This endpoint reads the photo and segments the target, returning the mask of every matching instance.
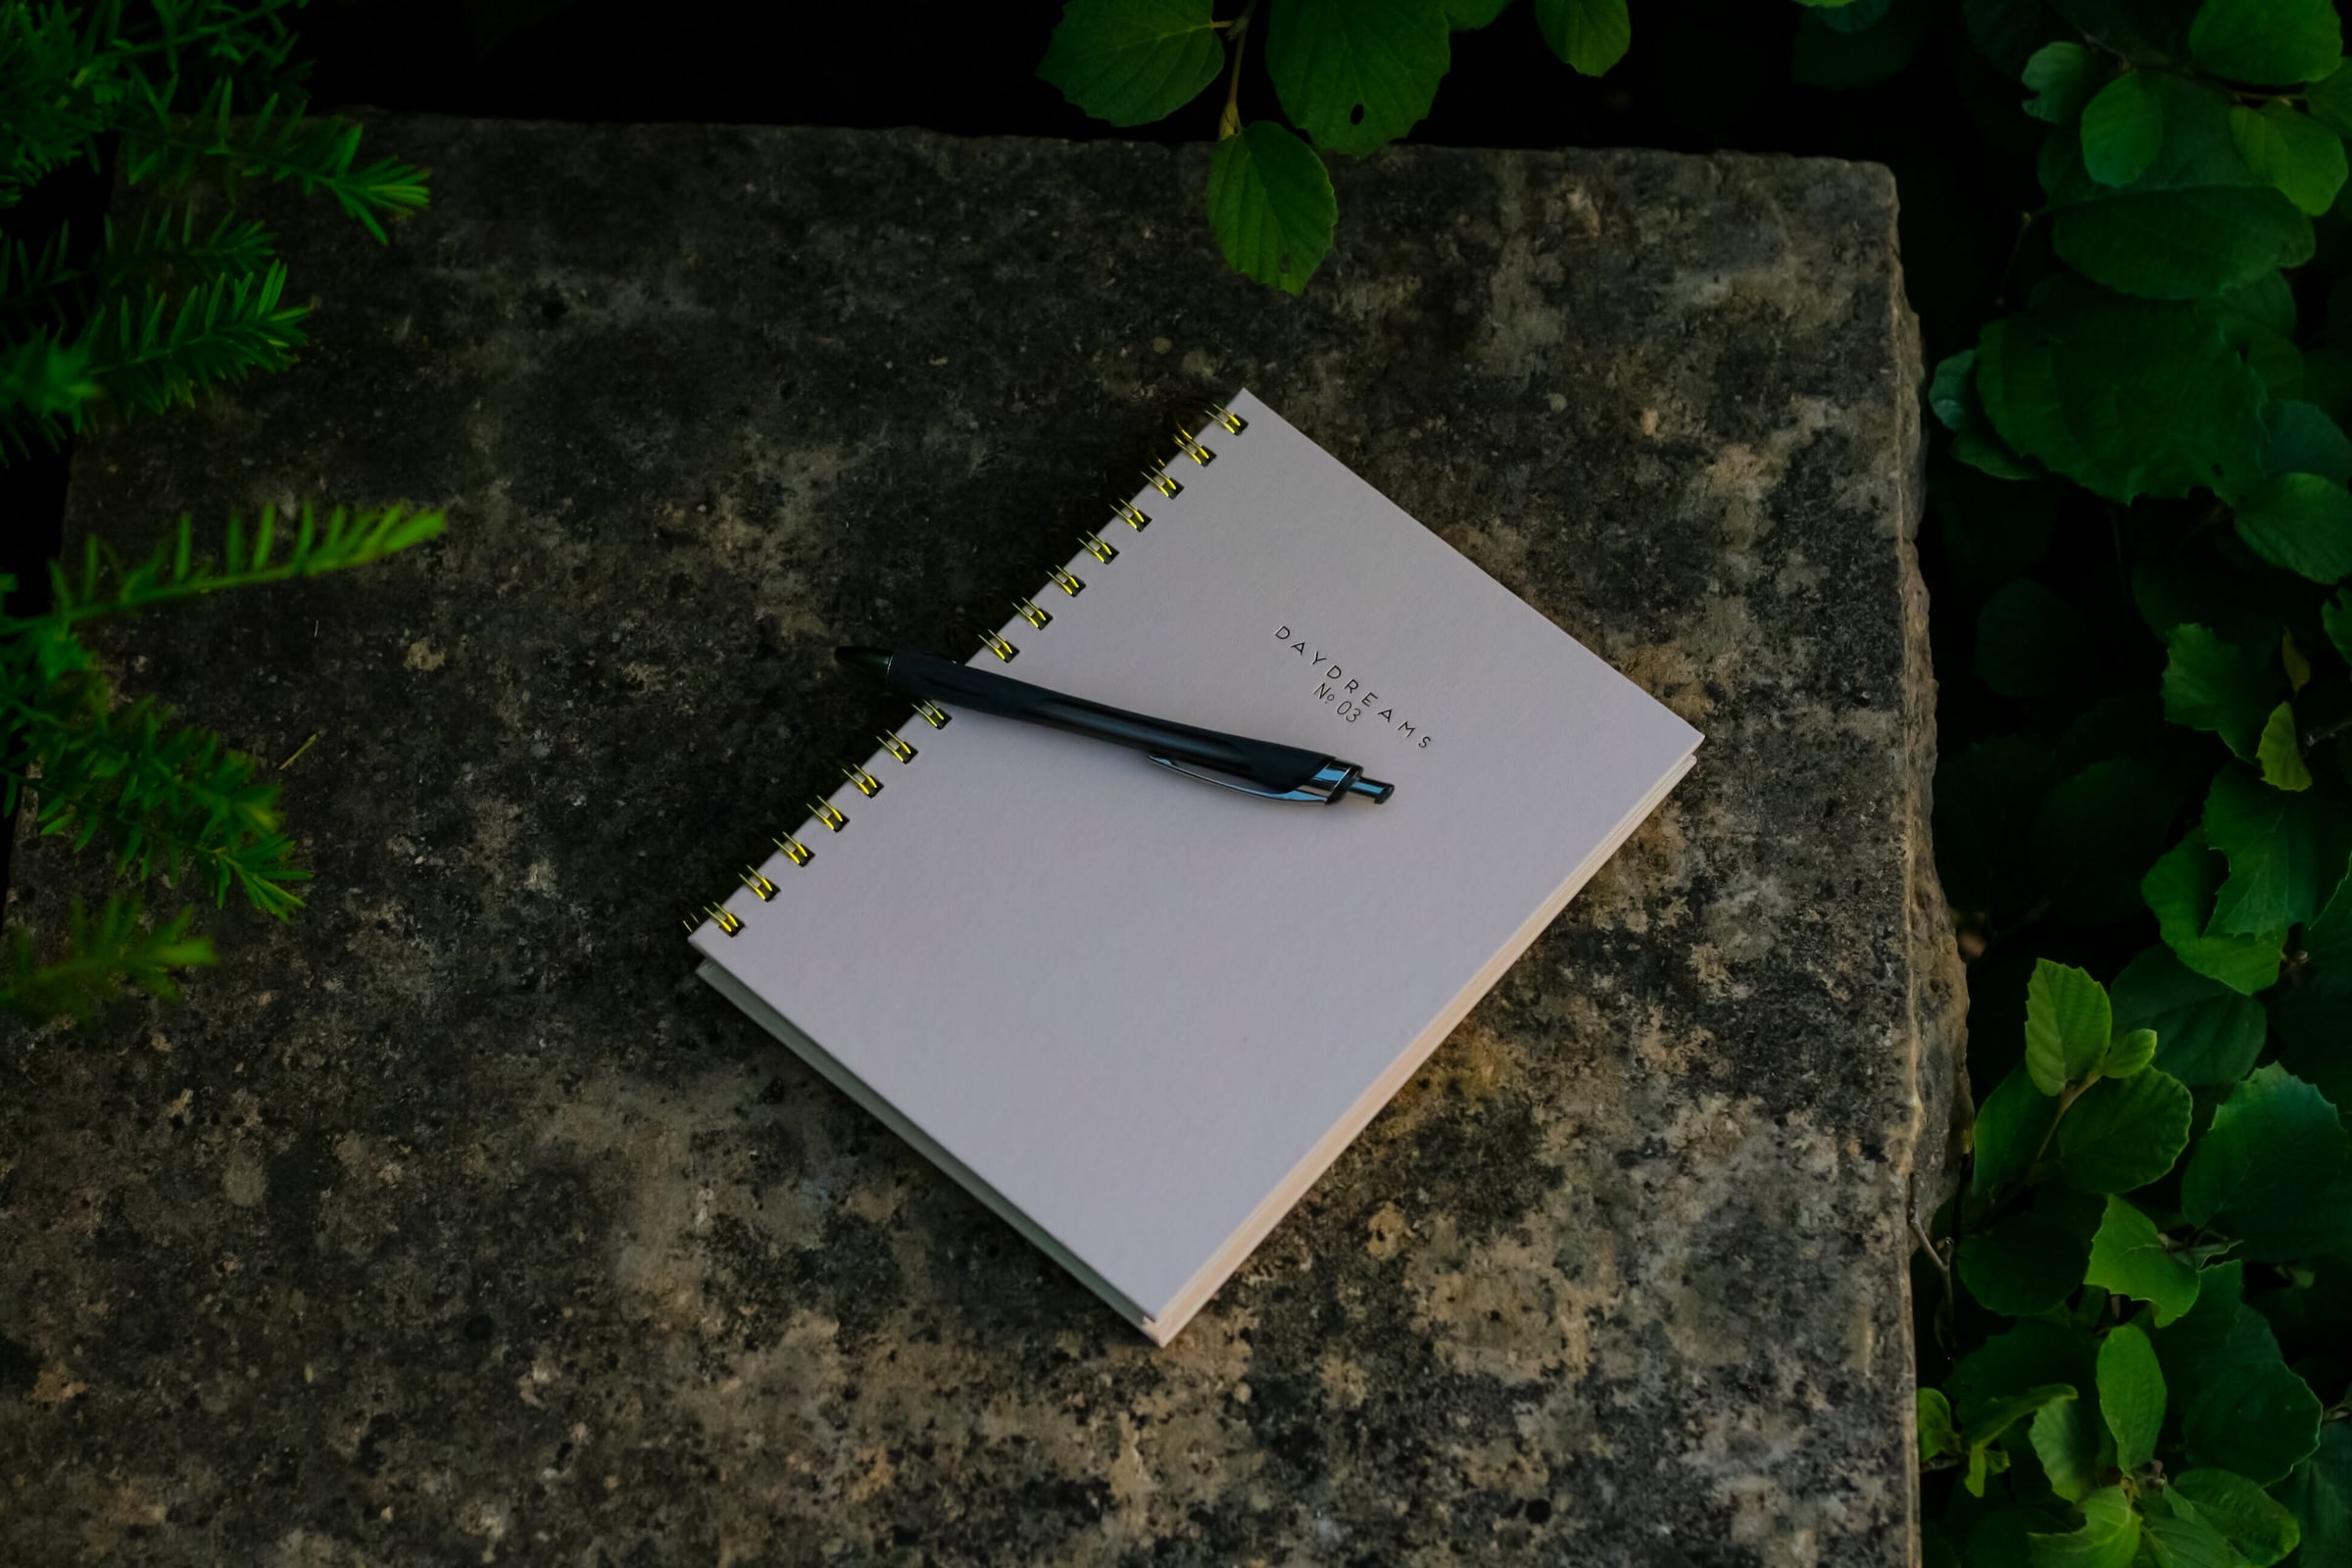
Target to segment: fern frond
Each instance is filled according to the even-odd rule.
[[[65,0],[10,0],[0,6],[0,206],[14,205],[24,189],[54,169],[92,152],[95,136],[109,127],[115,107],[124,98],[120,58],[99,26],[79,27],[75,8]]]
[[[88,373],[110,400],[130,414],[153,414],[176,404],[192,404],[198,387],[240,379],[253,371],[283,369],[305,340],[299,326],[310,307],[282,305],[286,270],[274,263],[264,272],[218,277],[189,289],[172,312],[166,292],[149,285],[137,299],[119,299],[111,312],[101,306],[80,340],[88,351]]]
[[[168,74],[177,75],[198,57],[220,69],[281,71],[296,40],[285,14],[306,4],[304,0],[149,0],[140,8],[154,24],[151,37],[145,25],[123,28],[122,52],[132,57],[159,57]]]
[[[118,230],[112,219],[107,220],[98,260],[93,270],[98,288],[109,293],[138,282],[190,286],[236,273],[262,271],[272,260],[274,236],[261,221],[224,213],[208,233],[199,234],[193,208],[159,205],[144,214],[135,226]]]
[[[0,241],[0,319],[20,328],[24,318],[46,318],[49,324],[62,328],[69,323],[82,270],[70,265],[68,254],[69,227],[62,222],[46,244],[36,247],[21,241]]]
[[[429,198],[426,171],[389,159],[363,166],[356,164],[362,128],[338,117],[305,118],[302,98],[271,93],[252,115],[233,117],[231,83],[217,81],[196,113],[182,116],[164,112],[170,96],[150,97],[150,114],[125,129],[123,167],[127,180],[181,181],[214,172],[231,184],[244,177],[265,175],[273,181],[292,180],[305,194],[323,190],[382,243],[387,237],[379,218],[397,218],[424,208]]]
[[[25,340],[0,349],[0,464],[11,454],[28,456],[35,444],[54,450],[70,431],[79,427],[82,409],[102,393],[91,372],[89,349],[83,344],[58,342],[43,328]]]
[[[77,853],[102,836],[112,846],[116,873],[143,880],[159,876],[173,885],[192,877],[223,904],[232,886],[260,910],[282,918],[303,903],[285,885],[310,876],[293,861],[294,844],[279,829],[278,787],[265,778],[261,760],[230,749],[213,731],[173,722],[172,710],[149,698],[118,710],[109,684],[94,668],[31,686],[9,682],[10,717],[16,721],[4,763],[11,806],[25,782],[38,777],[38,832],[72,837]]]
[[[32,933],[21,926],[10,933],[0,974],[0,1010],[36,1025],[65,1016],[85,1023],[126,984],[168,1002],[179,1000],[175,972],[217,961],[210,937],[189,935],[194,910],[184,907],[163,924],[143,928],[143,906],[134,895],[110,898],[92,918],[80,899],[74,900],[62,955],[47,964],[39,961]]]
[[[338,506],[321,520],[308,502],[298,512],[289,538],[273,506],[266,506],[249,536],[241,517],[231,514],[219,558],[197,554],[191,518],[183,514],[175,532],[143,562],[125,568],[117,553],[94,536],[86,540],[79,574],[70,574],[61,563],[51,563],[52,607],[43,617],[0,618],[0,636],[17,636],[45,624],[70,625],[97,615],[126,612],[228,589],[320,575],[379,560],[440,535],[446,528],[446,514],[436,509],[412,513],[399,506],[351,511]]]

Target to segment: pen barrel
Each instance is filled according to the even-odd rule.
[[[1046,726],[1234,774],[1281,791],[1300,788],[1330,760],[1328,753],[1253,740],[1140,714],[1058,693],[987,670],[924,655],[893,654],[887,683],[907,695]]]

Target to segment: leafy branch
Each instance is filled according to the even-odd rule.
[[[178,1001],[177,972],[217,961],[211,939],[189,933],[195,911],[183,907],[165,922],[146,926],[143,906],[135,896],[122,895],[108,899],[93,918],[79,899],[74,901],[61,955],[47,963],[40,961],[33,933],[21,926],[7,933],[5,969],[0,971],[0,1011],[35,1025],[63,1016],[86,1023],[124,984],[165,1001]]]

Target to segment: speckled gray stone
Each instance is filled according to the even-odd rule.
[[[435,208],[385,248],[276,192],[267,205],[321,306],[300,368],[79,450],[69,525],[138,545],[169,519],[310,498],[446,506],[447,539],[396,564],[107,631],[109,666],[272,761],[320,737],[282,778],[316,881],[296,921],[216,916],[224,960],[177,1008],[123,1003],[90,1034],[17,1033],[0,1057],[0,1561],[292,1565],[554,1564],[1903,1564],[1912,1554],[1906,1200],[1937,1188],[1950,1118],[1959,985],[1924,836],[1934,700],[1916,567],[1918,362],[1883,170],[1824,162],[1404,148],[1335,170],[1344,220],[1331,261],[1297,302],[1226,273],[1199,215],[1207,151],[787,129],[562,126],[386,120],[372,144],[434,168]],[[1037,579],[1178,400],[1246,386],[1709,735],[1697,768],[1169,1350],[1158,1351],[697,981],[676,919],[890,708],[830,663],[837,641],[935,640]],[[101,871],[47,841],[24,852],[12,917],[48,931]]]

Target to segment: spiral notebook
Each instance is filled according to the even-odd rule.
[[[1698,734],[1245,391],[1179,432],[1166,458],[970,658],[1037,684],[1155,716],[1333,753],[1396,787],[1387,803],[1275,804],[1181,777],[1127,750],[1012,720],[923,705],[775,836],[775,853],[692,923],[701,975],[1160,1345],[1178,1332],[1691,764]]]

